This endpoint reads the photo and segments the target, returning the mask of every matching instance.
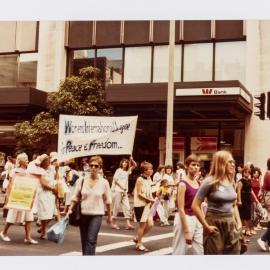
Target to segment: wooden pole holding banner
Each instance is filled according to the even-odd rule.
[[[168,74],[168,83],[167,104],[167,112],[166,133],[166,148],[165,165],[172,165],[173,163],[172,158],[173,146],[172,148],[173,140],[173,117],[174,95],[174,60],[175,38],[175,21],[171,19],[170,24],[170,30],[169,49],[169,53]]]

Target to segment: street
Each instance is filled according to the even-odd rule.
[[[99,234],[96,252],[97,255],[170,255],[173,232],[172,234],[173,226],[163,227],[156,225],[144,239],[145,244],[150,252],[144,253],[136,250],[132,238],[134,235],[134,231],[128,231],[123,229],[119,230],[112,230],[106,222],[106,218],[103,218],[102,227]],[[69,226],[66,232],[64,241],[62,244],[58,244],[45,240],[39,240],[37,231],[38,227],[33,223],[33,238],[40,241],[38,245],[27,245],[23,243],[24,235],[24,227],[17,225],[12,226],[9,231],[9,235],[12,241],[10,242],[4,242],[0,239],[0,255],[5,256],[56,256],[60,255],[69,256],[81,256],[81,251],[79,231],[78,227]],[[244,255],[269,255],[270,252],[264,252],[260,250],[256,242],[257,238],[265,231],[263,230],[258,232],[258,235],[250,237],[250,242],[248,252]],[[119,217],[119,224],[121,228],[124,228],[124,220]],[[2,217],[2,208],[1,211],[0,227],[1,229],[5,221]]]

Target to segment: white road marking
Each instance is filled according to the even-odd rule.
[[[60,256],[82,256],[82,252],[77,251],[73,251],[71,252],[60,254]]]
[[[102,253],[107,251],[121,248],[134,245],[134,243],[131,238],[131,240],[129,241],[124,241],[111,244],[104,245],[102,246],[98,246],[96,249],[96,253]],[[147,242],[159,240],[173,237],[173,233],[165,233],[167,234],[162,234],[146,237],[143,240],[144,243]],[[163,249],[151,252],[146,253],[145,255],[163,255],[171,253],[171,248],[165,248]],[[74,252],[70,252],[62,254],[60,255],[62,256],[81,256],[82,253],[77,251],[72,251]],[[155,252],[161,252],[156,254],[155,253]],[[116,236],[116,234],[113,235]],[[101,232],[100,235],[102,234]],[[110,234],[105,234],[108,235]]]
[[[96,252],[99,253],[105,252],[111,250],[122,248],[127,246],[131,246],[135,244],[134,243],[131,238],[131,240],[130,241],[126,241],[110,244],[101,246],[96,248]],[[164,239],[171,237],[173,237],[173,233],[165,233],[167,234],[163,234],[146,237],[143,240],[144,243],[147,242]]]
[[[127,238],[131,238],[134,236],[132,235],[121,234],[111,233],[101,233],[103,232],[99,233],[99,235],[104,236],[120,237]]]
[[[159,256],[157,255],[167,255],[172,253],[172,247],[167,247],[169,248],[165,248],[157,250],[150,252],[148,252],[142,255],[146,256],[147,254],[147,256],[150,255],[150,256],[153,255],[153,256],[155,255]]]

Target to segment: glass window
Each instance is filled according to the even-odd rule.
[[[15,50],[15,46],[16,28],[16,22],[0,22],[0,52],[7,52],[7,53],[16,51]]]
[[[97,52],[97,62],[102,60],[103,58],[105,61],[105,80],[107,84],[121,84],[122,78],[122,48],[113,48],[109,49],[98,49]]]
[[[202,43],[198,44],[186,44],[184,48],[184,81],[211,81],[212,79],[212,70],[213,48],[213,44],[211,43]]]
[[[150,83],[151,77],[151,47],[129,47],[125,49],[125,59],[124,82],[127,83]]]
[[[6,87],[11,86],[13,87],[17,85],[18,64],[18,56],[16,55],[0,55],[0,86],[2,87]]]
[[[38,54],[36,53],[24,53],[26,54],[21,54],[19,60],[18,80],[18,86],[25,87],[36,87],[37,69],[37,64]]]
[[[93,49],[91,50],[74,50],[73,53],[73,59],[71,69],[70,68],[71,75],[79,75],[79,70],[82,68],[90,66],[95,66],[95,50]]]
[[[238,80],[245,84],[245,74],[246,52],[246,43],[243,41],[239,42],[226,42],[216,43],[215,68],[215,80]]]
[[[168,82],[168,68],[169,46],[155,46],[154,49],[154,58],[153,77],[153,81],[156,82]],[[177,45],[175,46],[174,55],[174,81],[180,81],[181,79],[181,69],[180,71],[181,63],[181,57],[182,47],[181,45]]]
[[[74,53],[74,59],[79,59],[90,58],[94,58],[95,56],[95,50],[91,49],[93,50],[75,50]]]

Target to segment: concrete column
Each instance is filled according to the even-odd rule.
[[[247,51],[246,74],[246,86],[253,96],[269,90],[270,91],[270,33],[270,21],[257,21],[253,20],[251,21],[247,21]],[[253,162],[255,166],[259,166],[264,171],[266,168],[266,161],[270,156],[270,120],[263,121],[253,114],[252,116],[246,118],[245,143],[245,163],[249,161]],[[256,111],[257,107],[253,110]]]
[[[65,38],[65,21],[40,21],[39,38],[38,64],[37,77],[37,89],[49,92],[57,91],[59,87],[60,81],[65,79],[66,73],[66,61]]]

